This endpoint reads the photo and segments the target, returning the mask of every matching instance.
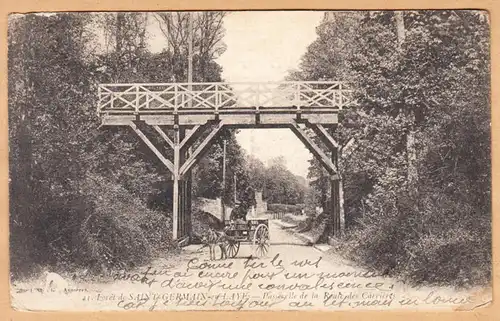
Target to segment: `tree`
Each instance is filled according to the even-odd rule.
[[[249,154],[246,158],[246,165],[247,171],[249,175],[249,183],[252,188],[257,191],[263,191],[265,186],[266,172],[266,168],[263,162],[257,158]]]
[[[88,36],[85,32],[87,17],[69,14],[48,17],[33,15],[22,17],[14,17],[10,20],[9,41],[9,112],[10,122],[9,133],[12,152],[10,156],[10,169],[12,204],[11,209],[12,253],[13,261],[18,263],[20,268],[29,268],[15,260],[26,255],[30,260],[44,261],[48,245],[33,227],[40,226],[40,220],[55,202],[68,203],[68,195],[75,191],[75,182],[85,174],[87,156],[84,151],[85,145],[95,135],[88,135],[88,131],[92,126],[91,100],[90,95],[92,88],[90,70],[84,65],[82,56]]]
[[[39,264],[51,264],[57,270],[58,266],[79,264],[94,268],[103,265],[121,267],[142,262],[156,252],[159,244],[169,245],[168,231],[171,231],[170,208],[163,214],[150,209],[158,206],[160,197],[165,204],[170,176],[167,170],[129,128],[100,127],[100,121],[95,114],[97,84],[104,82],[164,82],[173,77],[173,72],[169,69],[171,56],[168,51],[156,54],[148,52],[145,43],[148,14],[130,13],[111,14],[67,14],[12,16],[9,22],[9,75],[10,203],[11,256],[12,270],[20,273],[32,271]],[[212,61],[207,61],[212,77],[220,77],[220,68]],[[140,239],[123,246],[118,242],[123,234]],[[105,35],[104,50],[98,50],[101,39],[101,33]],[[161,140],[157,137],[151,140],[159,145]]]
[[[193,186],[194,186],[195,195],[210,198],[222,197],[224,201],[228,206],[234,204],[234,191],[236,187],[237,198],[242,197],[249,184],[249,176],[245,167],[245,158],[244,151],[236,140],[236,133],[234,130],[224,129],[220,135],[215,141],[205,157],[202,158],[195,170]],[[225,192],[222,190],[223,186],[222,170],[223,162],[223,151],[224,139],[226,142],[226,173]],[[237,186],[235,187],[233,178],[236,174],[237,180]]]
[[[156,13],[155,17],[159,24],[160,28],[166,39],[168,44],[166,51],[170,53],[171,63],[173,67],[174,81],[179,82],[186,81],[187,78],[186,69],[183,64],[187,61],[188,51],[189,27],[189,19],[192,19],[191,25],[193,29],[193,56],[194,68],[193,79],[200,82],[211,81],[219,81],[220,73],[220,67],[213,62],[225,51],[226,47],[222,40],[225,32],[223,25],[223,19],[227,13],[223,12],[198,12],[194,13],[186,12],[174,12],[170,13]]]
[[[352,231],[353,253],[358,252],[356,258],[364,263],[391,273],[399,273],[418,281],[478,282],[489,278],[490,246],[490,210],[489,87],[488,18],[484,12],[451,10],[447,11],[406,11],[396,15],[392,12],[331,13],[318,29],[318,38],[303,57],[300,69],[290,76],[295,79],[314,80],[320,79],[348,80],[356,90],[358,106],[342,113],[335,137],[342,141],[354,140],[349,152],[340,159],[339,164],[344,179],[346,212],[363,224]],[[473,252],[479,247],[481,260],[473,259],[468,253]],[[404,246],[394,247],[398,240],[404,240]],[[437,264],[446,259],[448,264]],[[425,273],[432,268],[433,274]]]
[[[296,176],[287,169],[285,158],[281,156],[270,160],[265,172],[264,198],[269,203],[286,204],[290,204],[294,205],[303,202],[304,198],[305,190],[302,180]]]

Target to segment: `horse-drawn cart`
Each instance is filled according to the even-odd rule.
[[[228,258],[234,258],[239,251],[240,245],[242,243],[251,243],[253,255],[260,257],[266,256],[269,250],[270,243],[269,236],[269,226],[267,218],[249,218],[246,220],[225,221],[225,232],[228,237],[225,245],[226,253]]]

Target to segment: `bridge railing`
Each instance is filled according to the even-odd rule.
[[[353,104],[352,92],[345,83],[334,81],[297,81],[295,82],[241,83],[169,83],[161,84],[157,83],[110,84],[101,84],[98,88],[99,94],[98,114],[104,114],[175,113],[182,110],[215,111],[227,109],[251,108],[294,107],[298,109],[317,108],[323,108],[340,110]]]

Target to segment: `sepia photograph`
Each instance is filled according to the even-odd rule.
[[[9,242],[11,307],[19,311],[285,311],[361,311],[365,310],[466,311],[488,306],[492,301],[491,132],[490,15],[482,10],[316,11],[247,11],[47,12],[8,15]]]

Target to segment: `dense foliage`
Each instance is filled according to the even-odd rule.
[[[172,249],[171,232],[172,185],[170,173],[129,127],[100,127],[100,121],[96,115],[97,84],[123,82],[187,82],[187,43],[188,13],[149,13],[60,14],[11,16],[9,22],[9,60],[10,220],[11,268],[16,276],[29,274],[41,265],[49,265],[61,272],[69,266],[87,268],[95,272],[141,264],[155,256]],[[238,201],[248,196],[249,190],[261,191],[263,186],[255,180],[259,174],[248,165],[253,162],[243,151],[236,140],[234,130],[223,130],[205,156],[194,169],[192,189],[194,196],[213,198],[223,196],[225,203],[233,205],[235,189]],[[221,81],[221,67],[214,61],[225,50],[223,21],[225,12],[204,12],[193,15],[193,82]],[[284,188],[269,187],[266,195],[273,200],[293,203],[300,201],[301,189],[295,177],[281,164],[279,168],[270,167],[267,181],[277,180]],[[158,23],[167,45],[161,52],[153,52],[148,46],[148,25]],[[172,154],[155,132],[144,128],[152,142],[170,159]],[[226,142],[226,188],[223,194],[222,173],[223,144]],[[193,220],[205,221],[196,210]]]
[[[147,45],[147,26],[153,19],[151,14],[131,13],[99,14],[63,14],[11,16],[9,22],[9,65],[10,212],[11,262],[12,272],[18,276],[36,270],[36,266],[49,264],[59,271],[68,265],[86,267],[96,272],[140,264],[171,248],[171,187],[170,176],[167,170],[129,128],[99,127],[100,122],[95,114],[97,84],[103,82],[165,82],[173,80],[186,81],[186,65],[179,62],[187,61],[185,39],[178,39],[176,54],[169,47],[158,53],[149,52]],[[198,80],[220,81],[221,68],[213,61],[223,48],[219,41],[199,47],[200,32],[219,34],[224,31],[219,23],[224,14],[216,12],[207,12],[196,16],[195,56],[193,63]],[[175,26],[184,31],[186,23]],[[201,26],[199,20],[207,22]],[[173,64],[174,57],[179,65]]]
[[[304,56],[299,70],[290,75],[294,79],[327,79],[348,81],[357,90],[358,106],[342,113],[342,122],[336,132],[336,138],[344,145],[353,137],[354,143],[341,154],[340,167],[344,188],[346,223],[351,227],[341,244],[350,257],[365,265],[393,274],[402,275],[417,282],[443,282],[463,285],[489,282],[491,268],[490,111],[489,21],[486,13],[474,11],[410,11],[406,12],[330,12],[317,30],[318,37]],[[322,171],[317,162],[312,161],[310,174],[319,195],[322,191]]]

